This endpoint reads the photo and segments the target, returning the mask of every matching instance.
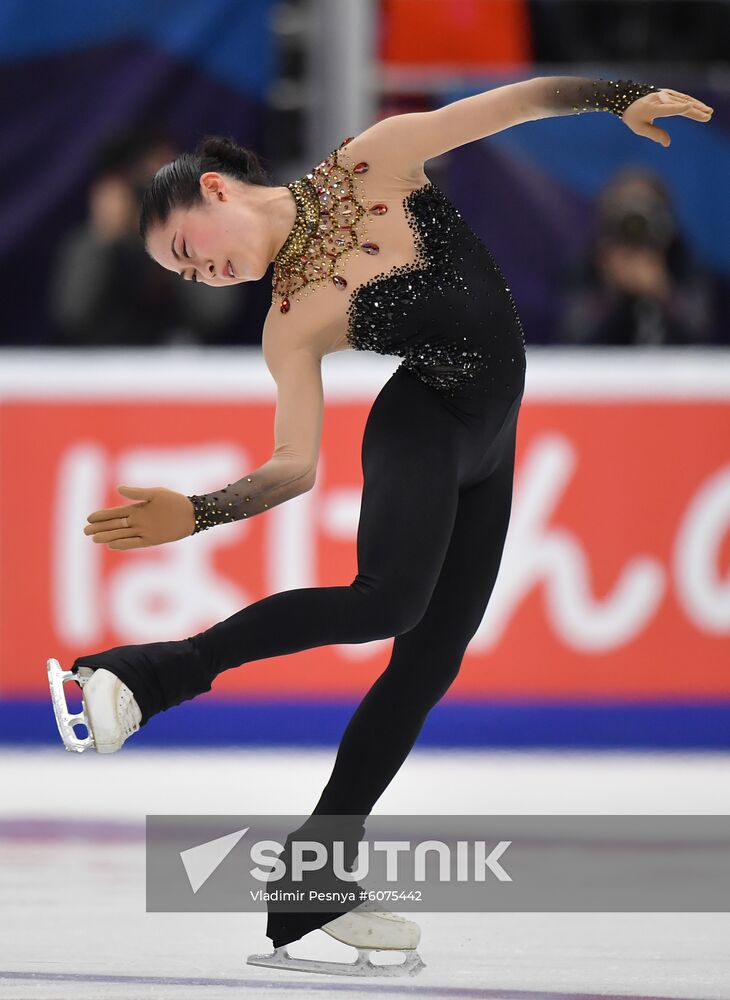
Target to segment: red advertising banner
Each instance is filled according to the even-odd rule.
[[[183,638],[270,594],[291,588],[348,584],[357,573],[355,545],[361,490],[360,443],[369,405],[394,365],[367,357],[324,359],[326,407],[319,470],[314,490],[258,517],[155,548],[115,552],[82,534],[90,511],[128,502],[116,492],[117,485],[158,486],[199,494],[231,482],[270,457],[275,388],[259,357],[243,353],[104,352],[100,355],[17,353],[0,377],[0,433],[1,489],[0,698],[46,695],[46,658],[55,656],[66,669],[77,656],[117,645]],[[726,697],[730,694],[730,377],[724,357],[628,354],[546,355],[529,353],[528,383],[520,421],[512,519],[497,587],[448,698],[603,699]],[[322,699],[361,694],[388,662],[391,640],[325,647],[250,663],[219,676],[215,695]]]

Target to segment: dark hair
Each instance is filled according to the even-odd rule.
[[[180,207],[188,207],[203,201],[199,180],[201,175],[208,171],[215,171],[248,183],[266,186],[271,186],[265,170],[256,154],[240,146],[230,137],[214,135],[203,138],[193,152],[185,152],[160,168],[144,191],[140,207],[139,234],[145,242],[150,226],[165,223],[174,209]]]

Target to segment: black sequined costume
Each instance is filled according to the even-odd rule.
[[[514,395],[524,382],[525,364],[524,341],[521,324],[510,289],[489,250],[467,225],[456,208],[439,188],[429,183],[411,193],[403,203],[415,236],[418,254],[415,266],[398,266],[357,288],[349,306],[348,340],[355,349],[403,356],[402,368],[407,369],[442,395],[454,396]]]
[[[451,399],[476,411],[484,407],[486,398],[513,398],[525,383],[525,342],[521,323],[510,289],[490,251],[465,222],[457,208],[440,189],[429,181],[403,198],[403,210],[413,234],[415,257],[411,263],[384,270],[352,290],[347,300],[347,342],[353,349],[403,357],[398,371],[409,372],[443,399]],[[294,470],[291,475],[264,467],[212,494],[191,496],[196,514],[196,533],[221,523],[254,516],[296,495],[299,483],[307,474]],[[336,149],[305,177],[288,186],[297,192],[298,213],[296,231],[315,232],[320,218],[312,205],[328,180],[329,191],[351,191],[341,184],[350,172],[339,161]],[[326,274],[313,277],[312,284],[331,279],[344,291],[348,283],[332,263]],[[311,245],[311,236],[295,243],[297,253]],[[347,194],[348,203],[356,205],[355,219],[365,214],[358,202]],[[289,291],[282,297],[282,312],[290,312]],[[310,270],[310,260],[302,253],[300,271]],[[326,256],[321,247],[311,256],[316,262]],[[360,245],[369,249],[378,245],[366,240]],[[302,288],[309,284],[296,274]]]
[[[403,361],[376,396],[366,423],[362,444],[363,491],[357,537],[358,575],[347,585],[293,589],[264,597],[202,632],[181,640],[120,647],[76,659],[74,666],[108,667],[132,689],[142,712],[143,726],[153,715],[209,690],[219,673],[258,660],[320,646],[394,637],[389,663],[358,706],[343,735],[330,778],[311,816],[349,816],[351,838],[409,754],[428,714],[457,677],[465,649],[481,621],[497,577],[511,509],[517,420],[524,387],[525,357],[522,328],[508,284],[492,256],[444,193],[430,182],[410,191],[403,203],[417,252],[414,262],[374,272],[370,279],[352,288],[339,253],[356,249],[377,255],[377,240],[357,228],[365,216],[362,202],[353,195],[353,174],[369,169],[366,161],[344,169],[335,151],[306,176],[290,185],[298,206],[296,224],[279,257],[291,263],[290,274],[273,288],[288,321],[297,315],[293,289],[326,283],[347,307],[347,338],[352,348],[402,356]],[[304,469],[275,470],[263,467],[217,493],[194,497],[198,530],[256,514],[296,494]],[[555,78],[543,113],[603,107],[618,114],[648,86]],[[276,946],[292,941],[351,907],[329,913],[270,913],[267,933]],[[315,237],[329,241],[315,256],[306,254]],[[385,207],[376,203],[369,211],[375,218]]]

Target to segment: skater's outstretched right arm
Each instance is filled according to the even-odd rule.
[[[377,162],[395,176],[412,179],[421,176],[424,162],[455,148],[523,123],[549,117],[599,111],[611,112],[638,134],[668,146],[666,132],[650,124],[656,116],[682,115],[703,123],[710,120],[713,109],[690,95],[650,84],[626,80],[594,79],[576,76],[550,76],[518,81],[458,100],[431,111],[400,114],[380,120],[356,137],[362,144],[362,156]]]
[[[212,493],[189,496],[195,509],[195,533],[225,522],[254,516],[312,489],[315,481],[323,417],[323,391],[321,377],[321,354],[303,339],[298,342],[292,339],[292,331],[272,323],[265,328],[262,340],[264,359],[278,386],[274,429],[275,447],[270,459],[234,483]]]

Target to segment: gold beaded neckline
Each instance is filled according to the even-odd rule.
[[[302,290],[306,296],[311,286],[331,281],[339,290],[347,288],[347,280],[336,271],[352,252],[379,253],[379,246],[371,241],[358,242],[368,234],[358,224],[367,211],[363,205],[360,191],[355,192],[359,177],[369,169],[368,162],[360,162],[351,169],[338,162],[338,151],[355,137],[348,137],[307,175],[286,185],[293,194],[296,205],[296,219],[290,234],[274,260],[273,297],[279,299],[281,313],[288,313],[291,307],[291,296]],[[387,205],[377,204],[368,209],[370,214],[379,215],[387,212]]]

